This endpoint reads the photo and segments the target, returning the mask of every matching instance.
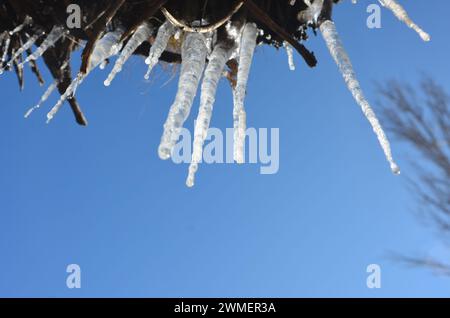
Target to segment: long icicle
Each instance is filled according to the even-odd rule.
[[[401,21],[405,23],[408,27],[412,28],[415,32],[417,32],[422,39],[422,40],[427,42],[431,40],[431,39],[430,35],[423,30],[415,23],[412,20],[409,16],[406,10],[399,4],[394,0],[379,0],[380,4],[392,11],[395,16]]]
[[[47,125],[51,121],[67,99],[68,99],[72,96],[74,96],[78,87],[89,73],[98,66],[106,59],[114,55],[117,55],[120,50],[120,45],[118,42],[121,36],[124,32],[122,28],[118,28],[116,31],[110,32],[104,35],[96,44],[94,48],[91,56],[89,65],[86,74],[79,72],[77,76],[68,87],[65,92],[60,98],[56,104],[50,111],[47,115]]]
[[[331,54],[333,57],[341,72],[347,85],[353,96],[362,109],[364,114],[372,126],[387,159],[390,164],[391,170],[396,174],[400,174],[400,170],[396,163],[394,162],[391,151],[390,144],[374,112],[365,97],[358,81],[349,57],[345,50],[333,21],[327,20],[321,24],[320,29]]]
[[[37,60],[39,58],[50,48],[64,35],[65,31],[64,27],[62,26],[55,26],[35,52],[27,57],[27,59],[21,64],[23,65],[31,61]]]
[[[47,89],[42,96],[39,102],[34,106],[28,110],[24,116],[26,118],[27,118],[36,110],[41,107],[42,104],[50,97],[53,92],[57,87],[58,83],[58,80],[55,80]]]
[[[172,25],[168,20],[158,29],[157,35],[153,44],[150,50],[149,55],[144,62],[149,66],[147,72],[145,75],[145,79],[148,80],[153,69],[159,61],[162,54],[165,50],[168,44],[169,40],[176,32],[176,27]]]
[[[114,79],[117,74],[122,71],[123,66],[126,62],[140,45],[150,37],[153,32],[153,27],[149,23],[145,22],[140,26],[138,28],[122,51],[120,56],[115,64],[113,69],[106,80],[104,82],[104,86],[109,86]]]
[[[234,160],[241,165],[246,160],[244,155],[245,151],[246,121],[246,114],[244,104],[249,76],[252,61],[257,42],[258,30],[254,23],[249,23],[245,25],[242,36],[240,47],[239,60],[239,64],[236,87],[233,92],[234,106],[233,112],[234,130]]]
[[[205,71],[204,77],[201,89],[201,93],[199,113],[196,122],[194,136],[194,142],[192,160],[189,168],[189,172],[186,184],[189,187],[193,187],[195,182],[195,175],[198,169],[198,166],[202,159],[203,150],[203,146],[207,136],[210,125],[218,83],[221,77],[226,64],[232,54],[233,48],[228,45],[219,42],[214,48],[207,67]]]
[[[198,33],[187,33],[183,42],[182,49],[182,62],[178,90],[175,100],[170,109],[168,117],[164,125],[164,131],[158,151],[160,158],[165,160],[170,158],[172,150],[180,135],[180,131],[190,112],[198,87],[201,76],[205,67],[207,50],[205,35]]]

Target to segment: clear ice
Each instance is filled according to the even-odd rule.
[[[22,65],[34,60],[36,60],[39,58],[50,48],[64,35],[65,31],[64,27],[60,26],[55,26],[48,35],[42,43],[34,53],[28,56],[26,60],[22,63]]]
[[[117,60],[113,69],[104,83],[105,86],[109,86],[114,79],[117,74],[122,71],[123,66],[126,62],[140,45],[150,37],[153,32],[153,27],[148,23],[146,22],[139,27],[130,39],[122,51],[119,58]]]
[[[151,47],[149,54],[145,61],[148,66],[147,72],[145,75],[145,79],[148,80],[153,69],[155,67],[166,48],[171,37],[174,36],[178,29],[167,20],[159,29],[156,37],[154,42]]]
[[[250,70],[257,42],[258,30],[254,23],[249,23],[245,25],[242,35],[239,51],[239,64],[236,87],[233,92],[234,102],[233,116],[234,128],[234,160],[238,163],[244,163],[246,128],[246,114],[244,104]]]
[[[193,152],[191,164],[190,163],[188,177],[186,183],[188,187],[194,186],[195,180],[195,175],[198,169],[198,166],[202,159],[203,150],[203,146],[207,136],[210,125],[218,84],[226,64],[232,54],[234,47],[221,43],[215,44],[215,46],[211,55],[210,54],[209,62],[206,68],[202,84],[201,91],[200,106],[198,115],[195,126]]]
[[[201,77],[205,67],[207,51],[206,40],[205,35],[198,33],[187,33],[182,45],[182,62],[178,90],[175,100],[170,109],[168,117],[164,125],[164,131],[158,151],[160,158],[165,160],[170,158],[172,150],[179,137],[181,128],[189,115],[198,87]]]
[[[47,89],[42,96],[39,102],[34,106],[28,110],[24,116],[26,118],[28,118],[36,109],[40,108],[43,103],[50,97],[53,92],[57,87],[58,83],[58,80],[55,80]]]

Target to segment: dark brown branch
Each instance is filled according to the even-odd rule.
[[[32,71],[35,75],[40,85],[43,85],[45,82],[39,69],[37,64],[35,60],[31,60],[33,61],[30,61],[30,66]],[[30,56],[32,53],[31,49],[26,50],[27,56]]]
[[[58,80],[58,90],[60,94],[64,94],[67,89],[72,81],[72,77],[70,64],[63,69],[63,65],[70,60],[70,56],[74,45],[70,40],[64,39],[59,46],[50,48],[44,53],[43,57],[46,64],[55,79]],[[68,99],[68,102],[74,114],[77,123],[82,126],[87,126],[88,123],[79,105],[74,97]]]

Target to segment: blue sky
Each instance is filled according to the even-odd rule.
[[[141,59],[133,57],[109,89],[102,86],[107,72],[94,71],[78,90],[78,98],[90,122],[89,128],[75,126],[69,107],[65,107],[50,125],[45,124],[45,112],[57,101],[55,96],[28,120],[22,119],[25,111],[37,102],[43,91],[28,71],[25,93],[19,93],[14,74],[1,75],[0,145],[3,150],[0,160],[0,296],[35,296],[214,297],[269,297],[354,296],[361,297],[404,296],[450,296],[450,281],[422,269],[409,269],[386,258],[390,250],[427,256],[444,254],[440,242],[413,215],[415,204],[413,195],[407,191],[405,178],[414,172],[406,165],[412,154],[398,142],[393,142],[394,153],[403,170],[400,178],[392,175],[369,125],[347,90],[320,36],[312,36],[308,44],[320,61],[316,69],[308,69],[297,56],[297,72],[289,72],[285,52],[266,47],[258,48],[253,67],[246,102],[249,127],[280,129],[280,171],[274,175],[260,175],[258,165],[205,165],[200,167],[195,188],[189,190],[184,183],[188,166],[159,160],[157,150],[167,112],[176,92],[177,78],[166,83],[171,77],[171,68],[158,68],[151,83],[144,82],[145,65]],[[450,48],[447,31],[450,27],[447,14],[450,4],[442,0],[424,1],[403,1],[412,17],[433,35],[432,43],[423,43],[415,33],[399,22],[388,11],[383,11],[381,30],[369,30],[366,26],[366,6],[375,1],[363,1],[353,6],[347,1],[335,8],[335,21],[369,99],[375,103],[377,97],[374,83],[393,78],[416,83],[423,71],[450,89],[448,59]],[[232,126],[232,97],[227,83],[223,80],[219,88],[212,125],[222,129]],[[66,265],[78,263],[82,270],[82,289],[70,291],[66,286]],[[382,289],[366,288],[366,266],[373,263],[380,264],[382,271]],[[186,127],[192,129],[198,101]]]

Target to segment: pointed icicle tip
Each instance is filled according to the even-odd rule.
[[[398,3],[394,0],[379,0],[382,6],[383,6],[392,11],[395,16],[409,27],[416,31],[423,41],[428,42],[431,40],[431,36],[426,32],[411,19],[408,14],[406,10]]]
[[[391,168],[392,172],[396,175],[400,175],[401,174],[401,170],[399,166],[395,164],[391,164]]]

